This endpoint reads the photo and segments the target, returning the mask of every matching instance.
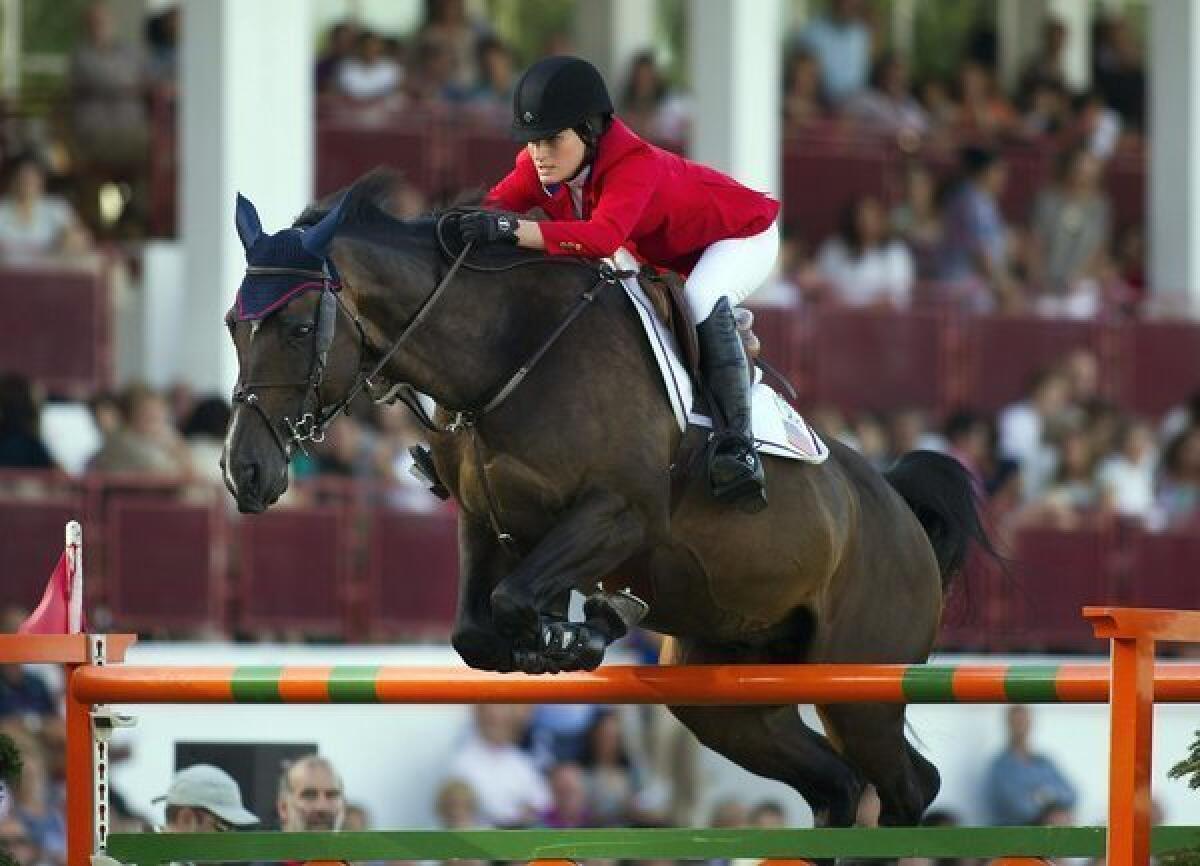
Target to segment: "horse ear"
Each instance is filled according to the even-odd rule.
[[[254,206],[249,200],[239,193],[237,199],[235,214],[235,219],[237,231],[243,246],[247,252],[263,233],[259,217]]]
[[[343,194],[336,203],[319,222],[304,231],[301,242],[304,249],[311,254],[322,259],[326,258],[333,239],[344,218],[347,196]]]

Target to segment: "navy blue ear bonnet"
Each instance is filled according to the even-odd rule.
[[[331,288],[337,290],[337,273],[323,255],[329,241],[320,230],[325,227],[320,224],[309,229],[289,228],[272,235],[264,234],[255,208],[245,197],[238,195],[236,219],[238,233],[244,248],[249,269],[238,290],[234,307],[231,313],[233,320],[242,321],[262,319],[284,306],[304,292],[322,290],[326,283],[323,273],[328,273]],[[253,268],[305,271],[310,273],[252,273]],[[310,251],[314,241],[320,243],[319,251]]]

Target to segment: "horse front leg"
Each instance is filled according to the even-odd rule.
[[[464,513],[459,517],[459,540],[460,577],[456,615],[451,641],[458,654],[471,668],[504,672],[510,672],[517,669],[514,657],[516,646],[512,640],[499,632],[492,616],[490,597],[502,577],[515,567],[517,560],[503,550],[486,521],[477,521]]]
[[[588,622],[581,625],[563,623],[560,617],[546,617],[572,588],[589,594],[599,580],[634,555],[646,539],[645,521],[624,497],[605,489],[590,489],[581,495],[511,574],[504,578],[491,594],[492,617],[500,633],[510,637],[528,652],[518,655],[518,667],[529,672],[536,672],[595,667],[603,656],[604,647],[623,633],[622,616],[600,597],[590,603]]]

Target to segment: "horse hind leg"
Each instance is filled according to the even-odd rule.
[[[940,776],[936,768],[910,744],[904,734],[904,705],[862,704],[840,704],[820,706],[819,712],[826,729],[837,744],[840,752],[875,787],[880,803],[879,825],[884,826],[916,826],[940,789]]]
[[[857,808],[865,783],[859,773],[830,746],[829,742],[805,723],[794,705],[778,706],[672,706],[671,711],[702,743],[752,773],[788,784],[802,796],[813,810],[815,823],[819,826],[846,827],[854,824]],[[724,663],[766,661],[763,657],[754,657],[710,647],[703,648],[679,642],[678,663]]]

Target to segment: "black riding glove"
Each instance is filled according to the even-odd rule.
[[[463,242],[474,242],[478,245],[502,242],[515,244],[517,240],[516,234],[518,222],[517,218],[511,215],[481,211],[464,214],[460,219],[459,226]]]

